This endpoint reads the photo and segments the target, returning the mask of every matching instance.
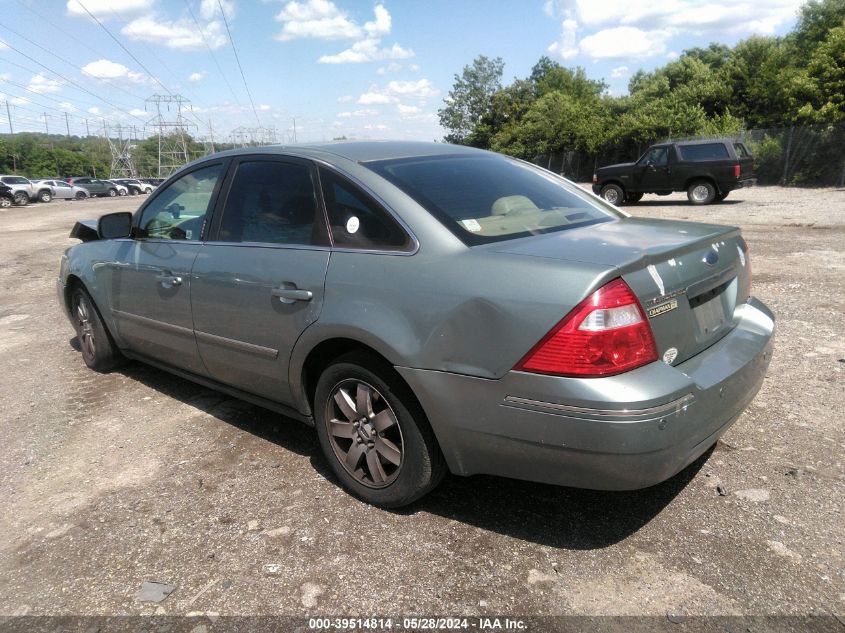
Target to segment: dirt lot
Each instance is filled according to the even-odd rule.
[[[752,250],[753,292],[777,313],[778,327],[775,356],[760,395],[710,454],[664,485],[632,493],[597,493],[484,477],[447,479],[435,493],[404,512],[387,512],[364,505],[342,492],[330,477],[310,428],[137,363],[106,376],[86,370],[54,295],[58,260],[73,220],[136,207],[139,198],[48,203],[3,210],[0,237],[0,439],[0,535],[0,614],[181,614],[192,612],[231,614],[655,614],[845,614],[845,459],[845,190],[796,190],[760,188],[734,194],[722,205],[693,209],[681,195],[648,198],[629,210],[638,215],[713,221],[741,226]],[[173,593],[159,604],[137,602],[135,594],[145,580],[175,585]]]

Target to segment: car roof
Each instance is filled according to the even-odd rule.
[[[275,145],[228,150],[214,155],[215,157],[254,154],[284,154],[326,159],[332,155],[357,162],[365,162],[391,159],[441,155],[472,155],[487,154],[483,150],[444,143],[404,141],[338,141],[324,143],[293,145]]]

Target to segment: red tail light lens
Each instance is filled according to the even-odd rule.
[[[538,343],[514,368],[521,371],[564,376],[591,377],[608,376],[625,372],[657,360],[657,351],[652,332],[637,298],[621,277],[608,283],[579,304]]]
[[[734,167],[734,177],[739,180],[741,170],[741,166],[737,163]]]

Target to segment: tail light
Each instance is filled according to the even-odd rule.
[[[741,170],[741,166],[739,164],[735,164],[737,165],[734,165],[734,177],[739,180]]]
[[[566,315],[514,368],[521,371],[564,376],[591,377],[608,376],[625,372],[657,360],[657,351],[652,332],[638,300],[629,287],[621,278],[617,278],[594,292]]]
[[[595,172],[593,175],[593,179],[592,181],[593,183],[597,183],[597,175]]]

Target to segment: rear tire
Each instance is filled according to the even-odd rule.
[[[624,190],[619,185],[613,184],[608,184],[603,186],[600,192],[600,196],[606,201],[616,206],[621,205],[624,200],[625,196]]]
[[[119,190],[118,191],[118,195],[121,196],[126,196],[127,194],[127,192],[125,190],[121,189]]]
[[[116,189],[109,189],[108,192],[108,196],[110,197],[114,197],[118,195],[118,193]]]
[[[12,206],[13,202],[12,198],[10,197],[4,196],[0,196],[0,208],[8,208]]]
[[[73,289],[71,296],[71,314],[85,364],[91,369],[98,372],[107,372],[119,365],[123,358],[106,329],[92,299],[84,288],[78,286]]]
[[[13,198],[14,204],[21,206],[26,206],[29,202],[29,196],[24,192],[21,191],[14,193]]]
[[[716,189],[712,182],[705,180],[699,180],[693,182],[689,187],[687,191],[689,201],[695,205],[705,205],[713,202],[717,194]]]
[[[314,401],[314,413],[318,437],[323,452],[332,470],[346,490],[370,504],[386,508],[399,507],[409,504],[426,494],[440,482],[446,471],[445,463],[434,435],[416,398],[391,366],[372,354],[352,353],[341,357],[324,370],[317,383]]]

